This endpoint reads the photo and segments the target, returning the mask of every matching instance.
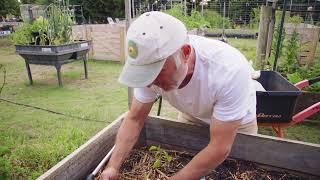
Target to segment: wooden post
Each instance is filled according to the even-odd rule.
[[[258,43],[257,48],[256,55],[255,68],[259,69],[263,69],[265,64],[266,54],[267,42],[269,27],[270,22],[270,18],[272,14],[272,7],[268,6],[261,6],[260,20],[259,27]]]
[[[92,35],[93,33],[93,26],[90,25],[89,28],[90,28],[89,35],[89,40],[93,41],[92,42],[92,44],[94,43],[94,39]],[[92,46],[91,57],[94,57],[95,53],[93,46],[93,44]]]
[[[126,22],[126,31],[127,31],[130,25],[131,21],[131,0],[125,0],[125,6]],[[133,88],[128,87],[128,108],[130,109],[132,101],[133,93]],[[126,47],[126,44],[123,46]],[[126,43],[126,41],[123,42]]]
[[[131,0],[132,5],[131,3],[132,7],[131,5],[132,13],[132,17],[135,18],[135,13],[136,15],[135,8],[134,0]]]
[[[123,27],[118,28],[120,29],[120,60],[121,64],[124,64],[125,62],[125,49],[126,45],[125,44],[125,40],[126,36],[125,35],[126,29]]]
[[[267,40],[266,52],[265,61],[263,62],[267,62],[269,58],[271,53],[273,37],[275,25],[275,18],[276,6],[276,2],[277,1],[273,2],[272,7],[271,17],[269,25]]]

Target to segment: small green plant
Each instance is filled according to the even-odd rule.
[[[272,45],[272,50],[271,55],[269,59],[269,65],[270,63],[271,67],[273,67],[275,58],[276,51],[279,38],[279,28],[280,24],[278,24],[275,28],[274,33]],[[280,44],[279,54],[278,59],[279,59],[278,62],[283,55],[283,50],[285,49],[285,45],[284,40],[286,36],[286,32],[284,27],[282,30],[282,32]]]
[[[164,150],[159,146],[151,146],[149,149],[149,151],[154,152],[154,156],[156,159],[154,163],[153,164],[153,168],[157,169],[161,167],[162,163],[167,163],[171,162],[173,158]]]
[[[24,24],[24,25],[18,28],[17,29],[11,36],[11,40],[12,39],[14,43],[19,44],[27,44],[31,43],[32,39],[32,29],[31,31],[32,27],[31,24],[27,23]]]
[[[303,22],[303,18],[302,17],[298,15],[294,15],[294,16],[287,18],[287,21],[288,23],[299,24]]]
[[[294,31],[287,43],[286,50],[286,59],[285,57],[286,63],[285,61],[286,67],[284,68],[287,68],[287,73],[291,74],[291,73],[295,72],[298,67],[298,58],[299,42],[300,44],[299,37],[299,33],[298,33],[295,31]]]
[[[302,78],[301,80],[305,79],[309,79],[313,78],[318,77],[320,76],[320,58],[318,59],[317,60],[315,64],[313,64],[305,65],[300,67],[298,71],[300,75]],[[306,90],[314,92],[320,92],[320,82],[318,82],[306,88]]]

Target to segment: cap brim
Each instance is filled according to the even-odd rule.
[[[123,68],[123,69],[118,80],[121,84],[127,85],[127,86],[136,88],[141,87],[145,87],[151,84],[156,78],[160,72],[165,62],[165,59],[151,64],[143,65],[133,65],[127,62]]]

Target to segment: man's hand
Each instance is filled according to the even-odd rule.
[[[189,180],[200,179],[204,175],[205,175],[215,168],[226,159],[230,151],[235,137],[237,133],[237,130],[240,125],[240,120],[225,122],[215,119],[214,120],[210,127],[210,141],[208,145],[201,151],[181,170],[177,174],[170,178],[170,180],[178,180],[182,179],[185,180]]]
[[[120,168],[122,163],[125,159],[136,142],[138,140],[141,129],[143,128],[144,122],[148,115],[152,107],[153,102],[149,103],[142,103],[137,100],[133,97],[131,108],[128,114],[123,121],[118,131],[114,150],[110,159],[108,163],[108,168],[103,171],[103,179],[110,180],[117,179],[117,174]]]
[[[101,177],[100,179],[103,180],[117,180],[118,178],[118,172],[115,168],[109,167],[107,168],[102,172]]]

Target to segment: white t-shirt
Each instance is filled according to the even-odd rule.
[[[245,124],[256,119],[256,92],[254,82],[251,78],[251,66],[246,59],[238,50],[227,44],[220,41],[193,35],[189,35],[189,41],[195,50],[196,58],[194,71],[192,77],[187,85],[181,89],[172,90],[167,92],[156,86],[134,89],[134,95],[137,100],[143,103],[153,102],[159,94],[174,107],[180,111],[210,124],[213,118],[223,121],[241,120],[241,124]]]

